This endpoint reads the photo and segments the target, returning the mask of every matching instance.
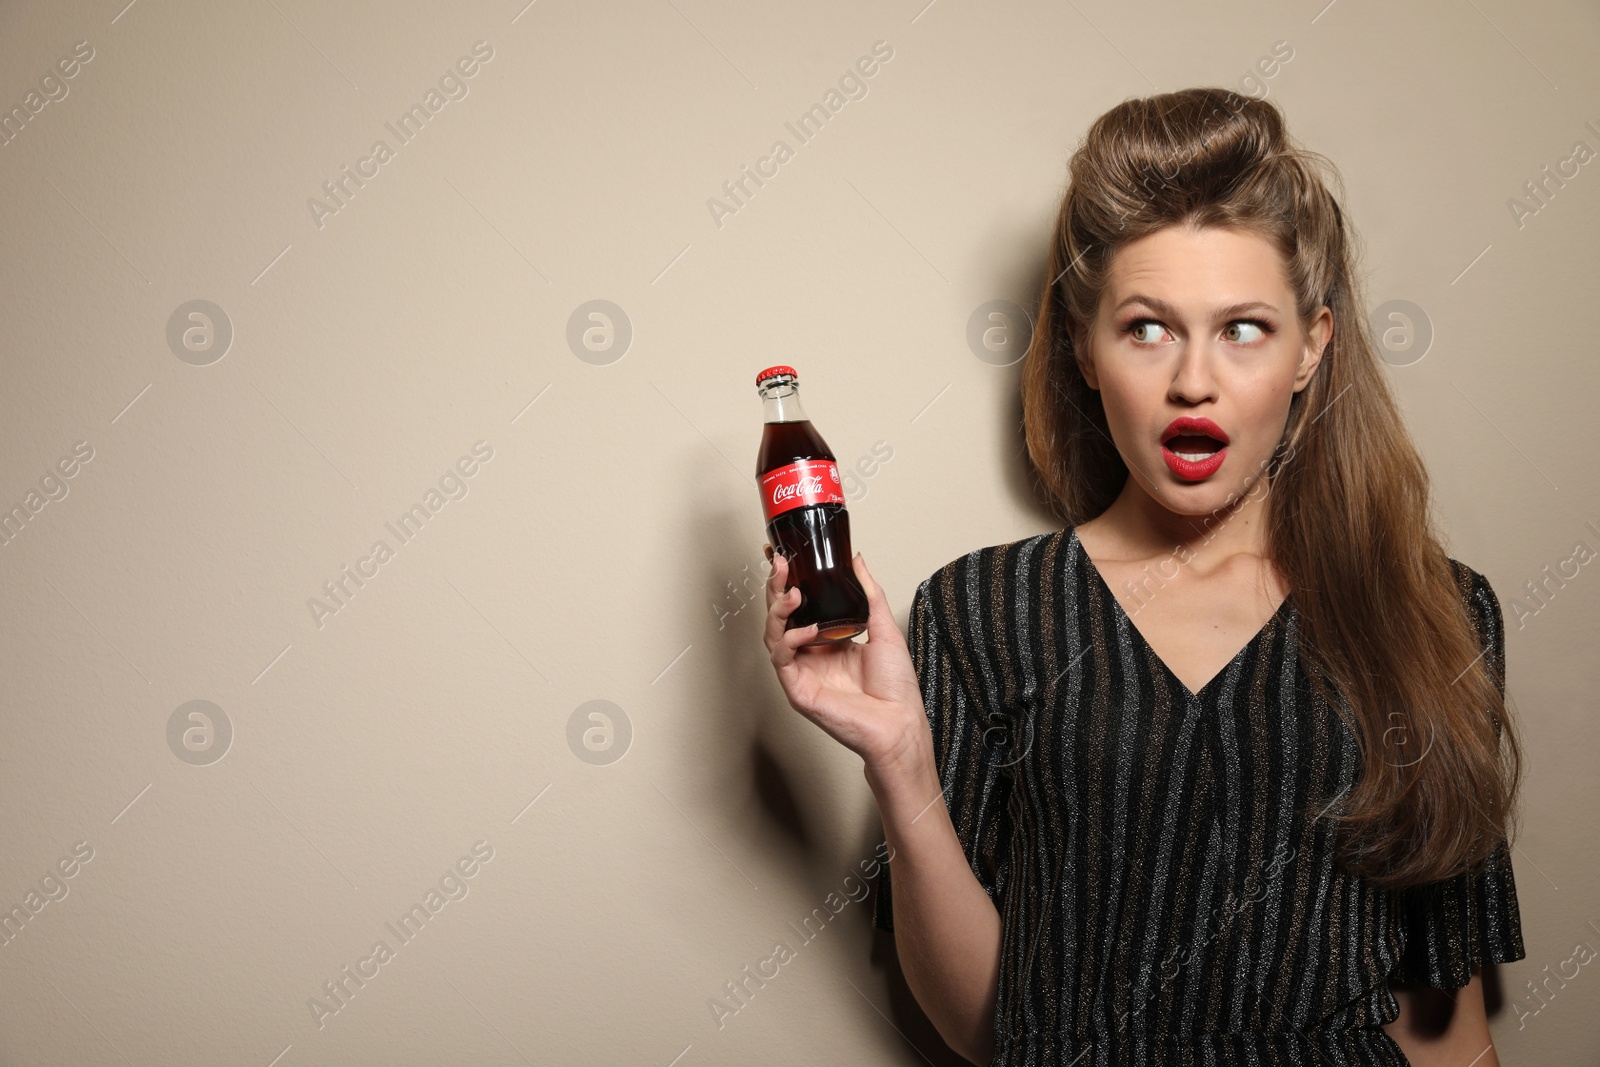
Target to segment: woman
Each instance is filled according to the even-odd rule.
[[[972,552],[943,566],[916,589],[905,639],[859,553],[853,563],[872,603],[867,642],[802,648],[811,628],[784,631],[799,594],[785,592],[786,560],[774,558],[765,641],[792,706],[861,756],[893,852],[878,886],[876,925],[893,930],[906,982],[949,1045],[977,1064],[1494,1064],[1479,968],[1525,956],[1507,842],[1521,755],[1504,700],[1503,623],[1497,597],[1481,574],[1447,556],[1430,524],[1427,478],[1363,328],[1354,241],[1310,154],[1291,142],[1275,105],[1220,90],[1194,89],[1123,102],[1096,121],[1072,160],[1023,381],[1028,452],[1065,528]]]

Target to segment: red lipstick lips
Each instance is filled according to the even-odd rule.
[[[1200,481],[1214,474],[1221,466],[1225,458],[1229,441],[1227,434],[1208,418],[1183,416],[1174,420],[1161,435],[1163,458],[1175,475],[1187,481]]]

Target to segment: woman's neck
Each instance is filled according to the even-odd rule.
[[[1152,498],[1131,477],[1119,497],[1100,515],[1079,525],[1080,532],[1087,530],[1104,558],[1129,560],[1147,558],[1176,551],[1224,560],[1239,554],[1265,556],[1267,549],[1265,520],[1267,492],[1238,500],[1229,508],[1201,515],[1186,515],[1174,512]]]

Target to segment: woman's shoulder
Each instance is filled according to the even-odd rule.
[[[1013,613],[994,609],[1014,603],[1019,596],[1047,581],[1054,568],[1059,566],[1060,555],[1071,527],[972,549],[938,567],[920,583],[913,598],[913,612],[919,604],[940,622],[940,628],[950,639],[966,640],[973,626],[982,619],[1008,618]]]
[[[1460,560],[1447,556],[1458,592],[1467,605],[1480,629],[1489,623],[1497,621],[1500,615],[1500,608],[1497,595],[1485,575]]]
[[[1031,642],[1031,614],[1044,600],[1039,592],[1057,580],[1069,527],[976,548],[947,561],[921,582],[912,600],[907,635],[913,649],[913,660],[921,675],[934,649],[942,650],[974,707],[984,709],[1016,707],[1024,698],[1028,675],[1015,667],[1026,660],[1025,650]]]
[[[922,583],[931,595],[947,595],[952,588],[969,587],[975,581],[997,583],[1003,589],[1010,589],[1017,578],[1026,572],[1036,572],[1044,562],[1058,553],[1072,528],[1067,528],[1049,531],[1010,541],[975,548],[956,557],[934,570]]]
[[[1464,594],[1468,593],[1480,583],[1487,584],[1487,581],[1482,574],[1465,563],[1452,557],[1446,557],[1458,586]]]
[[[1480,572],[1459,560],[1446,556],[1458,591],[1467,609],[1469,616],[1483,643],[1488,647],[1498,646],[1503,639],[1503,612],[1498,598],[1488,579]]]

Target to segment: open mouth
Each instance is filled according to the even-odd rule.
[[[1181,458],[1193,462],[1200,462],[1209,458],[1224,447],[1224,443],[1207,435],[1191,433],[1185,433],[1171,437],[1164,442],[1165,447]]]
[[[1227,433],[1209,418],[1194,416],[1181,416],[1172,421],[1161,435],[1163,457],[1167,465],[1178,478],[1191,482],[1201,481],[1216,473],[1224,463],[1229,440]]]

